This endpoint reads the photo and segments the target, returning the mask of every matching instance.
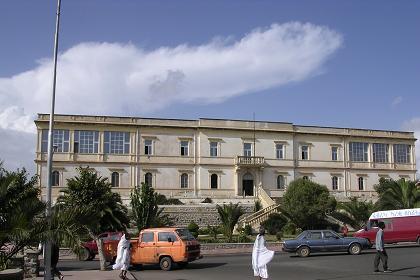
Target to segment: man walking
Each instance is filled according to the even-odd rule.
[[[378,226],[379,228],[376,235],[376,239],[375,243],[376,253],[374,261],[374,272],[379,272],[378,265],[379,267],[379,262],[382,261],[383,268],[385,273],[389,273],[393,271],[388,269],[388,256],[386,251],[384,247],[384,233],[383,228],[384,230],[385,226],[384,222],[379,222]]]

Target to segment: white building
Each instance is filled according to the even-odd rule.
[[[53,199],[57,196],[60,189],[66,186],[66,180],[76,175],[77,166],[89,166],[111,181],[115,189],[126,200],[132,188],[142,182],[150,184],[159,192],[171,197],[192,198],[239,198],[245,196],[252,197],[262,188],[270,197],[281,197],[290,182],[298,178],[306,178],[325,185],[338,199],[353,196],[362,196],[373,199],[375,194],[373,187],[381,177],[396,179],[404,178],[414,180],[416,172],[415,153],[415,140],[413,132],[382,131],[376,130],[306,126],[294,125],[290,123],[210,119],[184,120],[97,116],[55,115],[53,171]],[[38,130],[36,157],[37,171],[42,187],[46,186],[47,134],[49,115],[40,114],[35,122]]]

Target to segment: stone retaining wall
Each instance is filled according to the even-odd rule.
[[[158,206],[163,208],[163,214],[167,214],[174,223],[174,226],[186,227],[192,220],[196,223],[201,227],[205,227],[209,225],[216,226],[221,224],[218,213],[216,208],[216,204],[199,204],[197,205],[172,205]],[[246,214],[253,212],[254,205],[247,204],[241,206]]]

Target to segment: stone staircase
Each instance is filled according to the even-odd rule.
[[[241,218],[238,222],[237,226],[242,228],[249,225],[255,230],[259,227],[261,223],[267,220],[270,214],[274,213],[278,213],[280,206],[275,203],[275,202],[260,185],[256,191],[256,195],[261,203],[263,207],[262,209],[254,213],[245,216]]]

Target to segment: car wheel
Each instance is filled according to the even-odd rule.
[[[353,255],[357,255],[360,254],[362,249],[361,250],[361,245],[357,243],[353,243],[349,248],[349,253]]]
[[[420,245],[420,237],[418,237],[417,240],[417,244]]]
[[[310,251],[309,247],[305,246],[303,246],[299,248],[297,252],[300,257],[305,257],[309,256],[310,252]]]
[[[172,266],[172,259],[169,257],[163,257],[160,261],[160,268],[165,271],[167,271],[171,270]]]
[[[184,268],[188,265],[188,262],[179,262],[177,263],[179,267],[179,268],[183,269]]]
[[[90,257],[90,255],[91,255],[89,250],[87,248],[83,248],[80,253],[78,257],[80,259],[78,260],[84,261],[88,261]]]
[[[90,253],[88,260],[90,261],[94,259],[96,255],[97,254]]]

